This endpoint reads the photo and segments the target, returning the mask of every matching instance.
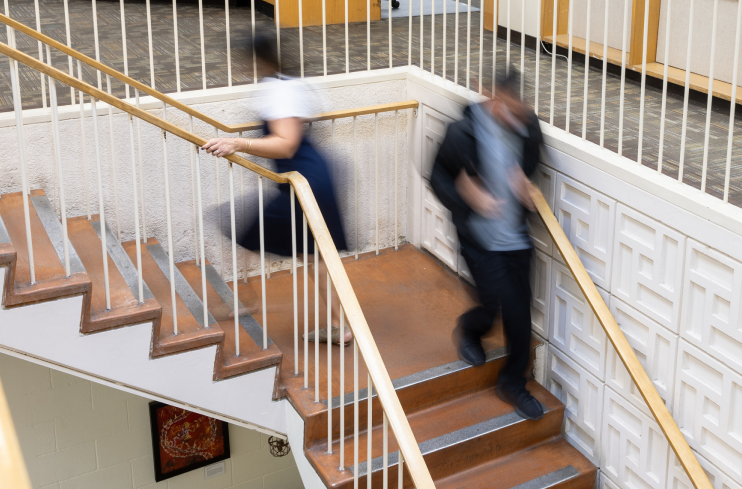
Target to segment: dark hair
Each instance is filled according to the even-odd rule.
[[[252,43],[252,49],[254,49],[255,55],[264,62],[274,67],[277,72],[279,67],[276,36],[271,32],[262,32],[258,31]]]
[[[520,74],[516,68],[511,65],[507,71],[498,73],[496,78],[495,85],[497,91],[507,91],[509,95],[518,97],[520,84]]]

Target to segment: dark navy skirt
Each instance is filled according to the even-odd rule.
[[[295,171],[299,172],[307,179],[332,238],[335,246],[338,251],[347,249],[346,239],[331,177],[326,161],[312,145],[307,138],[303,138],[300,146],[293,158],[276,160],[276,172],[281,173]],[[267,253],[285,256],[292,256],[291,207],[290,184],[279,184],[279,195],[264,206],[264,246]],[[260,251],[259,217],[257,214],[243,236],[239,237],[238,242],[244,248],[255,251]],[[303,254],[303,228],[302,209],[297,198],[295,200],[296,218],[297,254]],[[314,254],[314,239],[308,224],[308,254]]]

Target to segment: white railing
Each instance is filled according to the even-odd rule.
[[[336,441],[333,429],[333,376],[341,375],[340,399],[345,397],[345,348],[341,347],[337,366],[333,361],[331,348],[327,348],[327,392],[320,392],[320,341],[315,341],[314,401],[328,400],[328,453],[335,453],[337,441],[340,445],[338,465],[346,470],[343,452],[346,432],[353,432],[357,455],[361,427],[358,419],[359,385],[358,370],[359,358],[363,358],[368,372],[368,433],[374,428],[371,412],[374,396],[381,401],[384,414],[382,420],[384,464],[384,488],[388,487],[388,431],[391,426],[400,446],[399,468],[403,459],[414,461],[407,469],[417,487],[433,487],[431,479],[364,319],[312,194],[305,180],[298,174],[279,175],[239,157],[230,157],[228,163],[228,196],[231,236],[231,268],[224,275],[234,281],[234,288],[238,291],[240,274],[247,280],[246,272],[238,268],[234,162],[257,174],[258,185],[260,234],[260,275],[262,295],[262,348],[269,349],[267,307],[271,298],[267,284],[269,274],[265,252],[263,219],[265,178],[291,185],[292,219],[292,253],[290,270],[293,275],[293,325],[271,325],[271,329],[293,326],[294,375],[303,375],[304,386],[309,388],[311,375],[308,360],[309,307],[308,286],[310,259],[307,253],[307,233],[309,226],[315,238],[314,281],[315,336],[320,335],[320,292],[326,292],[326,327],[331,337],[333,290],[335,286],[340,300],[341,344],[347,319],[354,336],[353,345],[355,415],[353,427],[346,426],[343,406],[339,407],[340,425]],[[168,154],[173,137],[190,145],[192,154],[191,177],[193,185],[185,190],[195,210],[196,219],[188,219],[197,226],[196,260],[206,264],[202,172],[203,159],[207,157],[201,149],[206,140],[167,121],[167,105],[163,103],[161,119],[88,84],[51,66],[51,46],[44,44],[46,51],[45,64],[12,48],[14,34],[10,32],[11,46],[0,43],[0,52],[10,57],[21,163],[22,187],[31,270],[34,266],[28,203],[29,191],[25,164],[24,114],[18,92],[18,60],[46,75],[51,96],[51,113],[59,191],[59,209],[64,236],[66,276],[70,275],[69,251],[67,243],[67,218],[69,210],[64,197],[64,182],[71,177],[62,162],[62,153],[66,148],[58,122],[57,84],[61,82],[80,93],[79,129],[83,132],[88,113],[92,119],[103,263],[107,310],[112,308],[105,231],[106,213],[122,218],[127,212],[119,206],[119,198],[113,200],[114,209],[107,209],[103,192],[105,185],[102,168],[99,111],[108,107],[109,136],[113,142],[113,134],[127,134],[131,161],[131,189],[117,188],[132,199],[139,303],[143,302],[143,278],[141,248],[147,235],[140,213],[141,197],[162,192],[146,181],[143,171],[141,139],[135,136],[134,118],[160,132],[166,224],[165,229],[170,275],[173,333],[178,334],[175,281],[176,253],[174,249],[173,202],[183,188],[171,185],[172,174],[186,172],[188,168],[171,166]],[[378,254],[382,245],[379,222],[384,219],[379,210],[379,138],[379,113],[394,112],[394,134],[394,157],[383,170],[394,173],[394,224],[385,242],[393,243],[397,249],[399,241],[397,179],[398,170],[399,111],[418,107],[416,101],[321,114],[311,120],[329,120],[332,132],[330,154],[335,152],[335,125],[338,120],[352,120],[355,155],[358,116],[374,114],[374,241],[367,246],[360,245],[358,230],[359,189],[355,178],[356,237],[352,252],[355,256],[369,248]],[[303,262],[297,255],[297,245],[295,196],[301,204],[304,252]],[[303,370],[300,364],[299,307],[304,309]],[[202,272],[202,298],[204,306],[204,328],[209,328],[206,280]],[[236,356],[240,356],[239,341],[241,327],[237,312],[234,319]],[[304,303],[299,305],[297,279],[300,269],[304,279]],[[126,112],[125,128],[113,120],[114,110]],[[372,437],[368,437],[368,485],[371,480]],[[360,462],[357,456],[353,459],[355,484],[358,484]],[[216,182],[223,161],[214,158]],[[90,192],[85,192],[86,214],[90,215]],[[117,236],[131,235],[132,229],[117,229]],[[320,273],[325,274],[326,290],[320,290]],[[144,152],[150,156],[161,148],[146,147]],[[238,311],[238,294],[234,293],[233,311]],[[352,163],[354,175],[358,172],[358,159],[354,158]],[[138,89],[127,84],[138,100]],[[217,192],[217,207],[221,207],[221,194]],[[405,473],[399,469],[400,488]],[[150,158],[147,166],[158,165]],[[220,264],[224,269],[228,265],[222,260]],[[111,76],[106,74],[108,88]],[[77,111],[67,114],[75,118]],[[189,130],[194,125],[189,118]]]

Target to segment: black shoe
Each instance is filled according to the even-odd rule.
[[[400,6],[400,2],[397,0],[392,0],[392,8],[395,9],[399,8]]]
[[[506,386],[498,385],[495,390],[497,396],[503,401],[513,406],[517,414],[526,419],[533,420],[537,420],[542,418],[544,414],[543,408],[540,402],[536,399],[524,388],[508,389]]]
[[[486,360],[486,356],[480,340],[477,338],[472,338],[464,333],[460,326],[458,326],[454,329],[453,336],[453,341],[456,346],[459,358],[463,361],[473,366],[479,366],[484,364]]]

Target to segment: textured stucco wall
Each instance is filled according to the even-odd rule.
[[[331,122],[314,123],[311,134],[320,149],[330,160],[350,248],[355,248],[355,197],[353,181],[353,165],[356,160],[358,185],[358,245],[360,252],[375,248],[375,128],[373,114],[357,118],[357,137],[354,151],[352,118],[336,122],[334,150],[331,144]],[[98,142],[106,218],[115,231],[118,219],[122,242],[135,238],[131,141],[127,114],[114,113],[112,131],[107,110],[100,104],[98,111]],[[82,136],[79,109],[62,108],[60,126],[61,162],[68,217],[85,214],[88,201],[93,214],[99,213],[95,133],[89,104],[85,120],[85,145]],[[195,160],[193,146],[171,135],[167,139],[175,262],[195,258],[196,242],[191,185],[191,157]],[[144,183],[144,206],[147,235],[166,244],[167,228],[162,137],[158,128],[145,123],[141,126],[142,171],[139,170],[139,121],[134,121],[135,158],[138,176]],[[229,175],[227,163],[205,155],[200,158],[207,259],[219,267],[223,255],[225,278],[231,277],[231,247],[228,239],[222,239],[223,252],[219,251],[219,201],[222,205],[222,226],[229,228]],[[315,113],[406,100],[406,81],[401,77],[385,81],[323,84],[315,82]],[[52,124],[41,119],[38,110],[25,114],[31,119],[23,126],[29,188],[44,188],[59,213],[59,174],[55,163]],[[378,115],[379,144],[378,163],[379,227],[380,247],[389,247],[394,241],[394,147],[390,142],[394,137],[394,112]],[[257,120],[257,110],[265,91],[258,87],[241,87],[230,96],[221,96],[219,101],[194,103],[193,108],[228,124]],[[0,193],[20,191],[21,179],[18,140],[15,125],[0,120],[0,135],[6,146],[0,165]],[[235,168],[236,217],[238,234],[257,206],[257,176],[251,172]],[[407,110],[399,113],[397,140],[399,167],[397,185],[399,200],[398,229],[404,240],[406,218],[404,200],[406,193]],[[240,250],[238,255],[239,273],[258,274],[259,258]],[[166,113],[169,121],[188,129],[189,116],[170,108]],[[213,128],[195,120],[193,132],[205,138],[213,137]],[[265,181],[266,203],[274,190],[272,182]],[[255,157],[256,162],[271,167],[271,162]],[[150,109],[152,114],[162,117],[162,109]],[[2,114],[3,119],[12,119],[13,114]],[[222,201],[216,200],[219,188]],[[274,268],[289,265],[274,263]]]

